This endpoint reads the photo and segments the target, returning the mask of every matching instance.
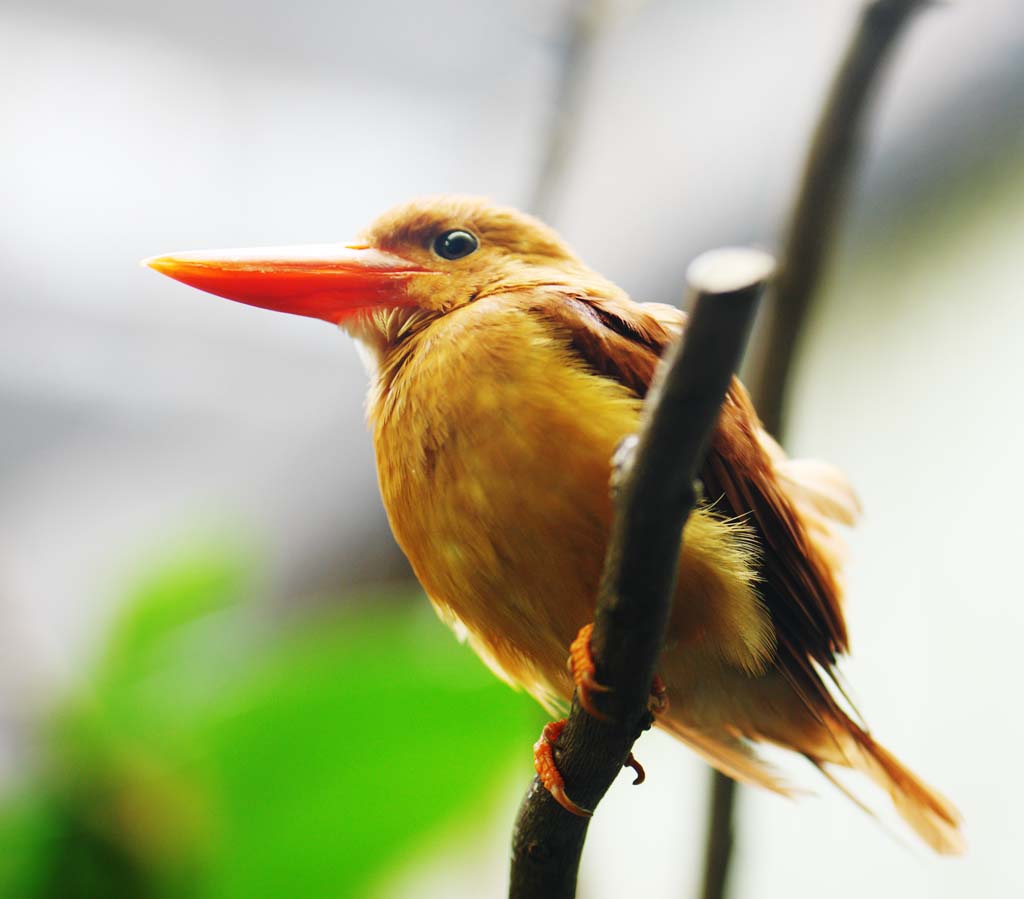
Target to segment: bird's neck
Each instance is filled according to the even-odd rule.
[[[341,326],[355,339],[368,369],[383,390],[394,375],[418,349],[417,335],[426,330],[444,331],[451,322],[446,319],[462,319],[471,311],[469,307],[489,301],[514,307],[522,304],[523,298],[538,294],[577,297],[599,302],[608,301],[630,302],[628,296],[614,284],[576,261],[559,266],[519,263],[509,265],[488,279],[467,287],[468,301],[452,307],[449,301],[438,300],[438,308],[424,308],[405,306],[367,309],[342,322]]]

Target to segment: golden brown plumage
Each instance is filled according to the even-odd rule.
[[[682,313],[669,306],[633,303],[624,292],[586,267],[550,229],[528,216],[475,198],[431,197],[404,205],[380,217],[355,246],[335,258],[293,254],[166,257],[152,264],[176,278],[238,300],[336,320],[366,346],[376,364],[369,405],[382,496],[396,537],[439,614],[461,633],[496,672],[552,708],[570,698],[573,686],[565,667],[566,649],[581,626],[591,620],[612,513],[607,487],[613,450],[638,424],[641,405],[661,353],[686,325]],[[670,710],[656,722],[731,776],[777,790],[785,789],[752,750],[762,740],[799,752],[819,766],[834,764],[861,770],[888,792],[901,816],[938,852],[957,852],[962,845],[955,808],[912,775],[848,716],[834,696],[836,657],[848,648],[840,588],[843,548],[838,528],[857,519],[858,503],[841,473],[821,463],[793,460],[763,431],[742,384],[733,381],[702,474],[707,500],[694,511],[685,529],[674,608],[658,670],[668,690]],[[291,285],[286,291],[261,287],[276,275]]]

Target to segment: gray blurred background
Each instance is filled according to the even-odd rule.
[[[321,322],[273,315],[188,290],[137,265],[142,257],[188,248],[344,240],[385,207],[421,192],[477,192],[514,205],[530,205],[556,107],[568,6],[559,2],[255,2],[182,0],[171,4],[5,0],[0,9],[0,122],[0,667],[4,777],[15,780],[29,752],[22,730],[36,708],[73,679],[108,618],[132,563],[155,547],[225,531],[261,549],[268,559],[267,602],[296,604],[329,588],[409,577],[381,510],[362,404],[367,379],[348,339]],[[1019,0],[978,0],[935,7],[911,26],[884,87],[847,227],[798,365],[789,449],[842,464],[860,490],[868,513],[854,543],[849,602],[854,655],[844,670],[875,733],[962,806],[971,850],[964,861],[938,861],[897,841],[809,776],[820,798],[794,802],[744,792],[735,896],[1007,896],[1024,894],[1020,716],[1019,634],[1024,622],[1019,574],[1024,311],[1024,13]],[[581,85],[562,177],[542,201],[547,215],[587,261],[641,299],[679,303],[687,261],[717,243],[775,244],[816,112],[860,5],[846,0],[725,0],[716,4],[623,0],[600,4],[593,47],[580,61]],[[650,781],[641,791],[617,784],[592,829],[581,878],[586,897],[627,896],[640,869],[653,897],[686,895],[698,881],[704,769],[682,749],[655,736],[640,744]],[[504,815],[417,872],[398,875],[388,895],[501,895],[510,817],[521,784],[512,784]]]

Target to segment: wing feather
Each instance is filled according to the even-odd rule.
[[[837,655],[847,650],[848,638],[841,603],[839,567],[844,553],[836,525],[853,523],[860,508],[843,475],[831,466],[804,460],[790,460],[778,444],[763,430],[744,386],[735,378],[727,395],[702,474],[706,495],[725,516],[746,518],[763,546],[759,587],[777,633],[779,666],[810,709],[833,709],[835,702],[820,676],[820,668],[831,674]],[[685,326],[685,314],[662,304],[637,304],[623,297],[557,296],[532,308],[565,332],[572,349],[598,374],[616,379],[642,397],[646,394],[661,354]]]

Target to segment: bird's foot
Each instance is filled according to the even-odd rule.
[[[592,699],[592,694],[610,692],[611,688],[599,683],[595,676],[595,666],[590,649],[590,641],[593,629],[593,623],[588,623],[581,628],[571,645],[567,664],[576,686],[578,700],[580,705],[589,715],[600,720],[608,720],[608,716],[597,710]]]
[[[534,768],[542,784],[559,804],[569,813],[582,817],[591,817],[593,813],[579,805],[569,798],[565,790],[564,780],[554,760],[553,749],[567,723],[567,718],[545,724],[540,738],[534,745]],[[645,770],[631,752],[622,766],[631,768],[637,773],[632,785],[642,784],[646,778]]]
[[[595,666],[591,653],[590,642],[593,630],[593,622],[583,626],[570,646],[570,651],[567,663],[576,687],[578,700],[582,708],[594,718],[607,721],[610,717],[596,709],[591,694],[611,692],[611,688],[596,681]],[[655,673],[652,683],[649,704],[649,709],[655,717],[668,711],[669,704],[666,686],[660,677]]]
[[[568,666],[574,681],[579,704],[588,714],[597,719],[607,721],[610,717],[597,710],[593,702],[592,693],[609,693],[612,689],[596,680],[596,670],[590,648],[593,624],[589,623],[581,628],[570,647]],[[559,804],[572,814],[589,817],[592,813],[573,802],[566,794],[563,779],[554,761],[553,748],[566,724],[566,719],[547,724],[534,747],[534,759],[535,769],[545,787]],[[648,707],[652,717],[665,713],[669,705],[666,686],[659,676],[655,675],[652,682]],[[643,768],[631,751],[623,765],[635,770],[634,786],[643,783],[646,776]],[[651,717],[645,727],[650,727]]]
[[[567,722],[567,718],[546,724],[540,738],[534,745],[534,764],[535,770],[545,788],[564,809],[572,814],[583,817],[592,817],[592,812],[579,806],[569,798],[565,791],[564,780],[556,765],[553,755],[553,749]]]

